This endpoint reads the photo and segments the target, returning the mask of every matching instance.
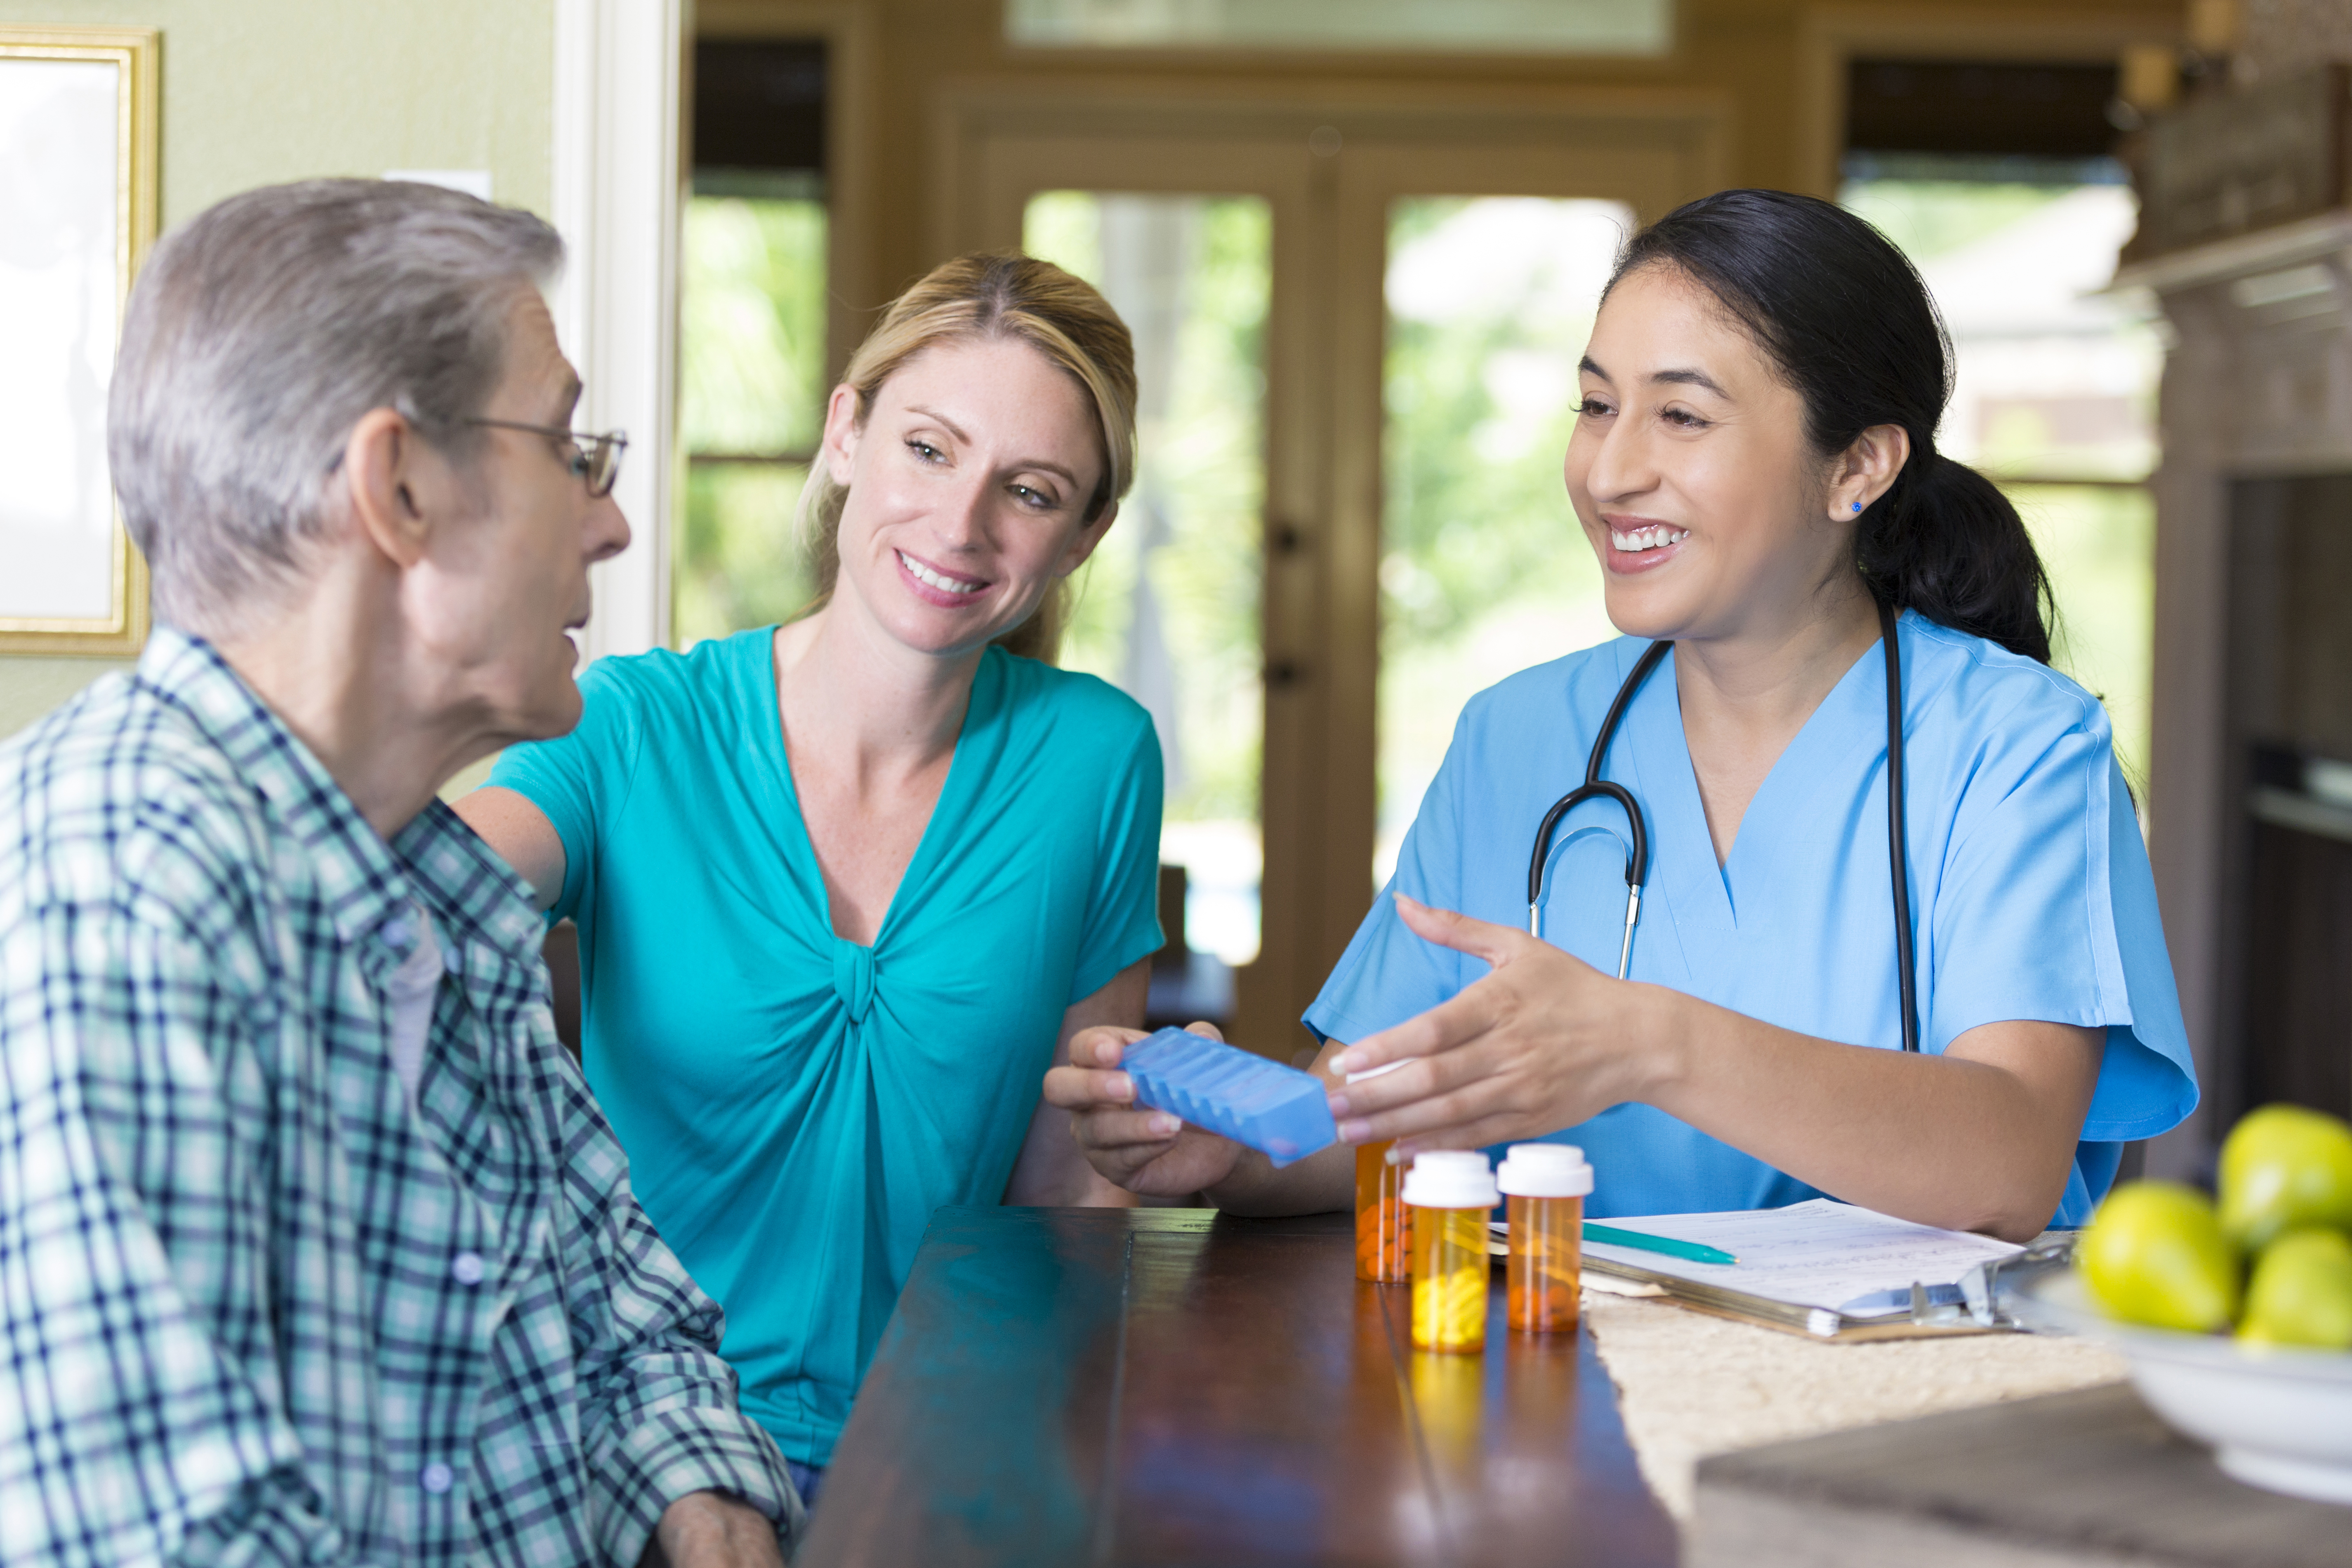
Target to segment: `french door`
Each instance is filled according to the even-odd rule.
[[[1143,448],[1137,488],[1084,586],[1066,658],[1117,680],[1152,709],[1171,767],[1164,854],[1192,873],[1192,943],[1234,960],[1236,1040],[1284,1059],[1310,1043],[1297,1023],[1361,919],[1468,686],[1607,635],[1576,575],[1591,569],[1555,480],[1580,330],[1621,229],[1717,186],[1724,124],[1711,100],[1644,93],[1302,102],[1189,94],[1173,86],[1163,94],[1018,96],[976,88],[950,99],[941,117],[934,253],[1025,246],[1097,280],[1137,333]]]

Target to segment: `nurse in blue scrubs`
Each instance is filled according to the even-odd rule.
[[[1156,917],[1161,754],[1148,714],[1106,683],[1046,664],[1061,586],[1110,528],[1131,472],[1136,386],[1129,332],[1094,288],[1030,257],[982,254],[944,264],[891,305],[835,388],[801,522],[825,599],[803,618],[672,652],[601,660],[582,677],[584,714],[572,736],[510,750],[460,812],[581,936],[584,1071],[621,1141],[645,1211],[727,1318],[721,1352],[740,1375],[740,1405],[774,1437],[805,1499],[813,1495],[932,1211],[941,1205],[1131,1203],[1094,1174],[1039,1095],[1039,1079],[1083,1027],[1141,1023]]]
[[[2049,1224],[2082,1224],[2114,1178],[2122,1145],[2179,1123],[2198,1097],[2145,851],[2100,702],[2051,665],[2045,579],[2023,525],[1997,488],[1934,448],[1950,382],[1948,340],[1916,271],[1878,232],[1829,203],[1778,193],[1734,190],[1686,205],[1633,238],[1612,279],[1580,368],[1582,409],[1564,465],[1567,489],[1623,638],[1518,674],[1470,702],[1385,890],[1309,1012],[1345,1145],[1395,1138],[1401,1154],[1547,1138],[1580,1145],[1596,1166],[1595,1216],[1771,1207],[1822,1194],[1926,1223],[2024,1239]],[[1139,1193],[1206,1189],[1220,1206],[1261,1214],[1346,1207],[1353,1161],[1345,1145],[1276,1173],[1258,1155],[1130,1104],[1118,1030],[1084,1034],[1048,1084],[1099,1172]],[[1620,979],[1629,830],[1614,802],[1588,800],[1557,825],[1544,877],[1542,940],[1525,931],[1529,850],[1547,810],[1581,779],[1605,715],[1648,648],[1673,645],[1632,695],[1601,774],[1631,790],[1645,817],[1652,855],[1627,979]],[[1909,899],[1920,1050],[1905,1051],[1887,812],[1888,714],[1881,606],[1893,611],[1901,664]]]

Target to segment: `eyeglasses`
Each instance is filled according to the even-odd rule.
[[[617,477],[622,455],[628,444],[625,431],[594,434],[488,418],[469,418],[457,422],[467,425],[499,428],[541,434],[574,448],[565,465],[571,474],[584,480],[592,497],[604,497],[611,493]]]

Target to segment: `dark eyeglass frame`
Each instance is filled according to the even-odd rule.
[[[575,448],[565,463],[570,473],[586,482],[591,497],[608,497],[616,482],[622,456],[629,443],[625,432],[591,433],[488,418],[466,418],[455,423],[471,426],[499,428],[540,434]]]

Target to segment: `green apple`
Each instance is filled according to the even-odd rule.
[[[2352,1231],[2352,1124],[2322,1112],[2289,1104],[2273,1104],[2252,1111],[2237,1124],[2223,1145],[2220,1165],[2221,1222],[2225,1234],[2249,1254],[2258,1253],[2286,1230],[2315,1226]]]
[[[2249,1342],[2341,1350],[2352,1349],[2352,1240],[2337,1230],[2316,1228],[2290,1231],[2270,1243],[2254,1266],[2239,1337]]]
[[[2191,1187],[2166,1181],[2139,1181],[2112,1190],[2076,1244],[2075,1260],[2094,1298],[2111,1318],[2194,1333],[2208,1333],[2226,1327],[2237,1314],[2240,1286],[2239,1261],[2222,1233],[2210,1200]]]

